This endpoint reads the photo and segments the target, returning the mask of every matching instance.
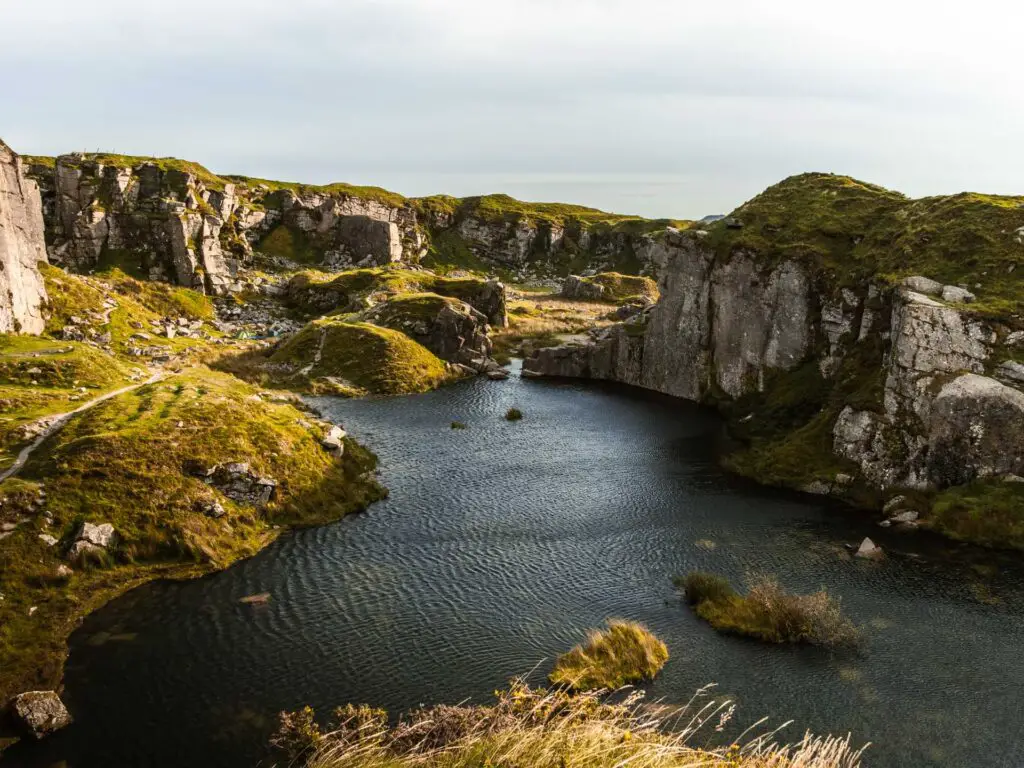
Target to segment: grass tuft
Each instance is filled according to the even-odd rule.
[[[824,590],[808,595],[787,594],[774,579],[766,577],[757,580],[746,595],[739,595],[723,577],[703,572],[694,572],[675,582],[683,589],[686,600],[700,617],[722,632],[747,636],[773,643],[801,643],[833,647],[856,645],[860,639],[860,632],[841,612],[839,602]]]
[[[549,678],[553,684],[576,690],[617,689],[629,684],[653,679],[668,660],[669,654],[666,645],[640,623],[611,620],[605,630],[596,630],[591,632],[586,643],[559,657]]]
[[[512,422],[521,420],[523,417],[522,411],[517,408],[513,407],[509,408],[505,415],[505,420]]]

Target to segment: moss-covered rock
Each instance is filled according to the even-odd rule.
[[[457,299],[432,293],[418,293],[398,296],[375,306],[359,315],[358,319],[403,332],[442,359],[453,362],[470,363],[490,356],[491,344],[488,334],[487,318],[467,304]]]
[[[567,298],[621,303],[632,300],[646,300],[651,303],[658,299],[659,293],[656,282],[650,278],[610,272],[605,272],[588,277],[570,276],[563,282],[562,295]]]

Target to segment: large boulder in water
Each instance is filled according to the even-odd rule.
[[[52,691],[33,691],[16,695],[10,704],[10,712],[15,725],[29,737],[40,739],[70,724],[72,719],[68,711],[58,695]]]

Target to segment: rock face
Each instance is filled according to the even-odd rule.
[[[72,723],[72,718],[58,695],[52,691],[34,691],[20,694],[11,701],[10,708],[15,724],[30,737],[40,739]]]
[[[844,377],[859,376],[865,388],[877,381],[870,401],[846,405],[830,414],[833,454],[857,467],[864,482],[880,488],[940,489],[986,477],[1024,474],[1024,396],[1016,362],[998,360],[999,336],[992,327],[963,308],[964,296],[924,277],[909,278],[898,288],[868,282],[856,287],[833,287],[798,260],[759,260],[756,254],[739,248],[725,255],[715,252],[697,233],[681,233],[661,244],[660,302],[638,318],[594,334],[589,341],[538,351],[524,363],[524,375],[578,377],[615,380],[695,401],[731,401],[749,395],[770,394],[775,377],[813,364],[827,386],[843,387]],[[821,485],[828,493],[851,484],[830,482]],[[850,358],[860,367],[843,368]],[[993,369],[1001,381],[984,375]],[[934,299],[920,291],[948,298]]]
[[[272,478],[264,477],[253,471],[247,462],[232,462],[210,467],[192,464],[186,467],[187,472],[199,478],[236,502],[256,506],[265,506],[275,495],[278,483]]]
[[[0,140],[0,332],[35,334],[42,332],[44,325],[42,307],[48,297],[37,264],[47,260],[43,234],[44,228],[39,188],[36,183],[25,176],[20,158]]]
[[[488,318],[465,302],[432,294],[419,294],[382,303],[363,313],[359,319],[403,332],[443,360],[466,364],[478,359],[491,357],[492,345],[489,336]]]

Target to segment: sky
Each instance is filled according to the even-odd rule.
[[[460,196],[504,192],[523,199],[570,202],[650,217],[694,218],[728,211],[788,175],[814,170],[847,174],[917,196],[973,191],[1024,195],[1024,67],[1020,62],[1024,3],[869,0],[843,4],[800,0],[720,0],[716,3],[663,0],[182,0],[154,3],[135,0],[0,0],[5,35],[0,50],[0,137],[22,154],[100,151],[187,158],[218,172],[315,183],[339,181],[382,186],[411,196],[444,193]]]

